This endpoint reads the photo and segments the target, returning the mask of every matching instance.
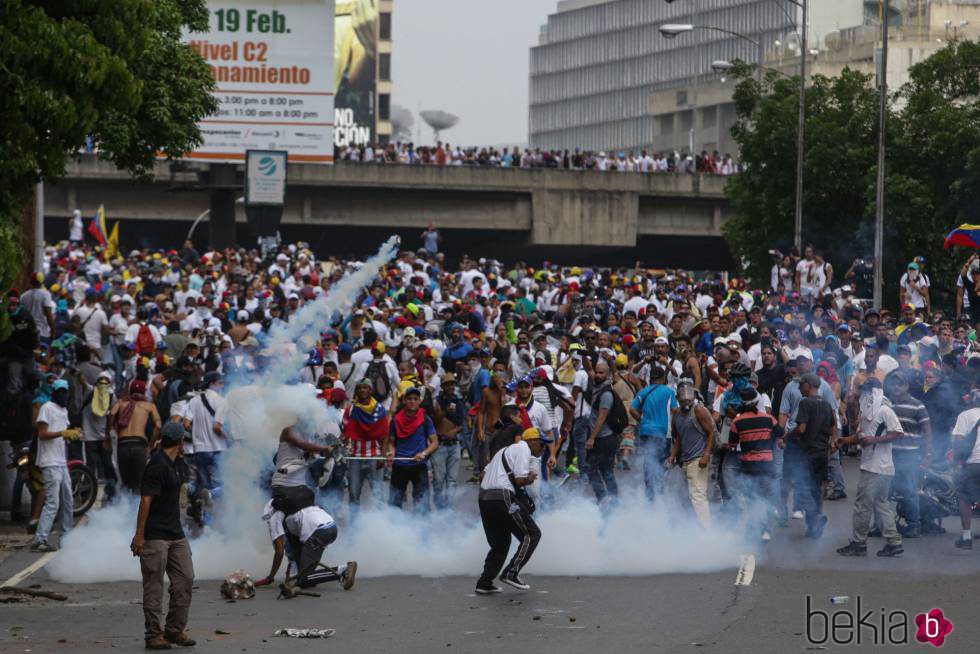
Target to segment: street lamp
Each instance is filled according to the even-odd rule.
[[[807,44],[808,16],[809,0],[784,0],[800,9],[802,13],[800,25],[800,79],[797,144],[796,188],[794,226],[794,243],[798,253],[802,252],[803,177],[804,155],[806,60],[808,51]],[[675,38],[678,34],[695,29],[694,25],[666,24],[659,29],[665,38]],[[666,4],[671,4],[675,0],[665,0]],[[760,54],[760,75],[761,73],[762,58]],[[760,44],[760,52],[764,51]],[[740,36],[732,32],[727,33]],[[781,0],[772,0],[777,3]]]
[[[713,26],[686,24],[665,24],[660,26],[659,31],[664,38],[671,39],[675,38],[681,34],[691,32],[696,29],[707,30],[723,33],[746,41],[756,46],[758,50],[758,69],[757,74],[761,80],[761,71],[763,67],[764,57],[764,48],[761,40],[756,40],[734,31]]]

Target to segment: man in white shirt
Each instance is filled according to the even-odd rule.
[[[526,494],[525,487],[533,483],[537,477],[535,461],[543,454],[544,446],[537,428],[529,428],[524,431],[521,441],[500,449],[483,471],[478,501],[481,519],[490,549],[485,560],[483,572],[476,584],[476,594],[498,594],[501,589],[492,583],[499,573],[502,582],[521,590],[527,590],[531,587],[524,583],[518,575],[533,553],[541,537],[541,532],[531,516],[533,506]],[[510,548],[512,536],[518,539],[519,544],[513,558],[501,574],[503,565]]]
[[[81,243],[83,240],[83,223],[81,211],[77,209],[75,209],[70,219],[69,232],[69,240],[73,243]]]
[[[960,413],[952,430],[953,455],[963,464],[955,477],[962,531],[962,535],[955,543],[956,548],[971,549],[973,544],[971,525],[973,503],[980,500],[980,439],[975,440],[972,449],[965,451],[970,439],[975,438],[977,429],[980,424],[980,391],[974,389],[970,396],[972,407]]]
[[[918,263],[912,262],[908,264],[907,271],[900,279],[899,286],[901,304],[913,306],[916,311],[923,310],[930,313],[930,298],[929,293],[930,281],[927,275],[921,271]]]
[[[298,576],[288,579],[281,587],[283,597],[292,598],[299,594],[299,588],[307,588],[330,581],[341,581],[344,591],[353,588],[357,567],[357,561],[351,561],[336,568],[324,566],[320,569],[320,560],[327,546],[337,539],[337,526],[332,516],[320,507],[312,504],[291,513],[281,495],[273,494],[272,508],[286,516],[283,521],[284,531],[291,542],[291,549],[298,559]],[[309,491],[310,500],[312,503],[312,491]]]
[[[224,399],[219,395],[224,383],[220,374],[213,371],[205,374],[203,380],[204,391],[189,400],[183,414],[184,419],[189,422],[192,438],[193,454],[185,454],[185,458],[191,463],[194,470],[193,483],[189,484],[188,496],[194,498],[195,502],[209,504],[213,497],[220,494],[221,487],[218,475],[219,458],[221,453],[227,449],[227,439],[215,417],[219,410],[223,411]]]
[[[85,342],[93,353],[101,358],[102,350],[102,340],[104,335],[108,334],[108,318],[104,310],[96,301],[96,292],[92,287],[85,291],[85,300],[83,305],[76,308],[74,314],[79,318]]]
[[[70,429],[67,409],[69,389],[68,381],[56,380],[52,386],[52,399],[41,406],[36,421],[38,442],[35,466],[42,471],[45,491],[45,499],[31,547],[32,551],[46,552],[57,551],[57,547],[49,544],[48,539],[56,517],[60,516],[63,533],[67,533],[73,526],[73,497],[65,450],[65,439],[74,440],[82,436],[79,429]]]
[[[904,434],[900,421],[884,396],[881,383],[876,377],[870,377],[861,385],[859,402],[860,412],[857,434],[837,440],[834,444],[834,450],[842,444],[861,445],[860,475],[853,516],[853,534],[850,542],[836,551],[843,556],[866,556],[868,535],[873,517],[881,526],[881,532],[886,541],[885,547],[876,554],[880,557],[894,557],[903,554],[902,539],[896,528],[896,506],[889,498],[891,484],[895,471],[892,456],[892,441],[902,438]]]

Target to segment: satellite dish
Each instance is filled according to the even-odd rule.
[[[425,110],[420,112],[420,115],[424,121],[428,125],[433,129],[435,140],[439,142],[441,131],[452,127],[456,125],[459,119],[458,117],[450,113],[438,110]]]
[[[392,135],[395,140],[406,141],[411,139],[412,130],[414,126],[414,117],[409,109],[399,105],[393,105],[391,113]]]

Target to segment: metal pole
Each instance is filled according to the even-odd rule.
[[[805,99],[808,17],[808,0],[802,0],[802,16],[800,66],[800,84],[799,95],[796,174],[794,243],[798,254],[802,255],[803,192],[804,148],[805,116]]]
[[[34,272],[43,272],[44,246],[44,192],[43,181],[39,181],[36,185],[35,210],[34,261]]]
[[[874,256],[874,306],[879,309],[882,305],[883,285],[882,260],[883,252],[884,193],[885,177],[887,96],[888,92],[887,77],[888,33],[889,0],[880,0],[882,30],[881,35],[882,41],[879,74],[879,94],[878,158],[877,165],[875,231]]]

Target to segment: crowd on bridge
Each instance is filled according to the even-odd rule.
[[[962,522],[956,547],[972,548],[971,514],[980,496],[980,345],[980,260],[973,255],[960,270],[956,309],[935,306],[925,259],[910,261],[899,283],[901,305],[893,310],[870,306],[871,261],[859,260],[840,275],[810,246],[801,253],[774,251],[771,283],[754,288],[744,279],[633,266],[601,267],[499,261],[440,251],[440,233],[432,226],[421,235],[420,249],[400,251],[364,289],[350,312],[317,325],[318,341],[292,376],[295,383],[309,384],[335,412],[336,422],[315,434],[287,428],[281,435],[271,486],[320,488],[328,511],[357,513],[366,485],[372,499],[415,512],[453,509],[467,480],[479,486],[481,516],[492,548],[477,590],[492,593],[513,533],[524,543],[501,577],[515,587],[526,587],[518,574],[541,536],[531,516],[534,500],[547,511],[566,492],[582,491],[613,512],[624,479],[636,479],[653,504],[678,493],[692,520],[706,529],[735,521],[754,539],[765,541],[800,517],[810,538],[820,538],[827,521],[822,502],[854,495],[853,535],[840,554],[864,556],[870,538],[884,538],[878,556],[899,556],[904,540],[942,531],[943,518],[958,514]],[[189,241],[179,249],[137,250],[110,256],[72,225],[72,240],[44,248],[44,268],[27,287],[6,293],[12,332],[2,344],[4,438],[30,445],[40,477],[27,485],[35,498],[28,521],[37,551],[54,550],[50,535],[59,514],[63,530],[72,527],[66,459],[81,458],[97,471],[107,501],[122,492],[150,493],[146,478],[153,452],[189,438],[183,448],[192,519],[202,520],[220,486],[222,456],[236,444],[223,400],[225,382],[260,372],[278,355],[265,347],[270,332],[293,321],[364,262],[317,256],[302,242],[263,252],[243,247],[198,252]],[[846,455],[860,458],[849,479],[841,462]],[[315,464],[343,450],[337,466]],[[922,495],[923,478],[931,480],[932,495]]]
[[[728,153],[720,154],[717,150],[710,152],[704,150],[699,154],[676,151],[657,151],[649,149],[611,151],[574,149],[555,149],[535,147],[464,147],[439,141],[435,145],[418,146],[410,142],[340,146],[335,148],[334,161],[383,165],[392,164],[443,166],[478,166],[504,168],[586,170],[649,173],[676,173],[730,175],[738,173],[741,165]]]

